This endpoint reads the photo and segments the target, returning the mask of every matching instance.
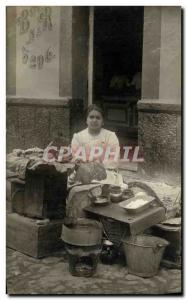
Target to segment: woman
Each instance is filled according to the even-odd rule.
[[[66,205],[66,216],[76,218],[85,216],[83,209],[90,204],[88,194],[90,190],[95,186],[106,184],[116,185],[126,189],[127,185],[123,183],[123,177],[117,172],[119,151],[119,142],[115,133],[103,128],[104,122],[103,112],[97,105],[93,104],[88,109],[86,119],[87,128],[79,132],[74,134],[71,145],[72,149],[73,158],[75,165],[78,160],[80,162],[76,165],[73,173],[69,176],[68,183],[68,187],[71,188]]]
[[[107,130],[103,128],[104,122],[104,117],[103,112],[99,106],[94,104],[88,107],[86,119],[87,128],[79,132],[74,134],[71,145],[73,155],[74,159],[79,158],[80,160],[82,153],[82,159],[85,163],[85,161],[91,161],[98,160],[104,163],[105,167],[109,169],[113,169],[118,167],[119,147],[119,142],[117,137],[115,133],[111,131]]]

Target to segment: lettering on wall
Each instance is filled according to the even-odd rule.
[[[27,64],[29,68],[41,70],[44,67],[45,63],[51,63],[54,58],[56,57],[54,48],[51,46],[47,47],[42,53],[37,53],[37,47],[30,47],[35,43],[41,38],[43,34],[49,31],[53,31],[52,12],[52,7],[32,7],[23,9],[17,17],[16,21],[18,28],[18,34],[21,36],[25,36],[23,45],[21,46],[22,51],[21,55],[23,56],[21,60],[23,64]]]
[[[59,62],[60,56],[60,8],[55,6],[17,6],[16,9],[16,81],[16,94],[22,97],[48,98],[52,99],[58,97],[59,93],[59,70],[60,66]]]
[[[25,64],[29,63],[28,64],[31,69],[37,69],[35,68],[42,69],[45,62],[46,63],[50,63],[55,56],[52,49],[50,47],[45,51],[44,55],[40,54],[41,55],[35,55],[31,54],[29,50],[24,46],[22,48],[22,63]]]

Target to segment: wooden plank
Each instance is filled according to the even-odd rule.
[[[62,247],[63,243],[61,240],[62,220],[55,220],[51,221],[47,224],[43,225],[38,225],[36,222],[37,220],[21,216],[15,213],[7,214],[7,229],[6,233],[7,241],[7,246],[16,250],[23,253],[36,258],[40,258],[49,255],[54,251]]]
[[[112,203],[106,206],[91,206],[87,207],[84,209],[86,212],[93,213],[97,215],[113,219],[114,220],[119,221],[127,225],[130,229],[131,234],[135,234],[139,233],[148,228],[164,220],[165,218],[165,211],[163,207],[151,207],[140,213],[136,214],[133,215],[128,213],[122,208],[117,204]]]
[[[138,234],[143,232],[144,230],[149,228],[154,225],[159,223],[165,219],[165,212],[164,208],[160,207],[156,207],[158,208],[154,208],[151,212],[150,210],[145,216],[145,214],[141,217],[137,218],[135,222],[132,224],[131,222],[130,229],[131,233],[134,234]]]
[[[35,173],[29,172],[26,177],[25,192],[25,213],[27,216],[40,218],[46,216],[45,212],[46,210],[46,204],[44,200],[44,184],[45,184],[44,180],[44,176]]]
[[[138,170],[138,163],[132,162],[127,162],[122,159],[120,159],[119,162],[119,169],[137,172]]]

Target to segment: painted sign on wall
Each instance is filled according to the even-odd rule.
[[[46,6],[44,7],[17,7],[16,30],[16,48],[17,52],[16,81],[16,90],[18,96],[31,97],[40,97],[51,98],[58,97],[59,93],[59,47],[60,15],[58,7],[50,7]]]

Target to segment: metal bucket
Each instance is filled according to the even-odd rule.
[[[127,238],[123,240],[123,247],[125,254],[129,273],[134,274],[138,276],[145,277],[151,277],[157,274],[163,254],[165,249],[170,243],[164,239],[153,236],[147,235],[138,235],[136,236],[132,236]]]

